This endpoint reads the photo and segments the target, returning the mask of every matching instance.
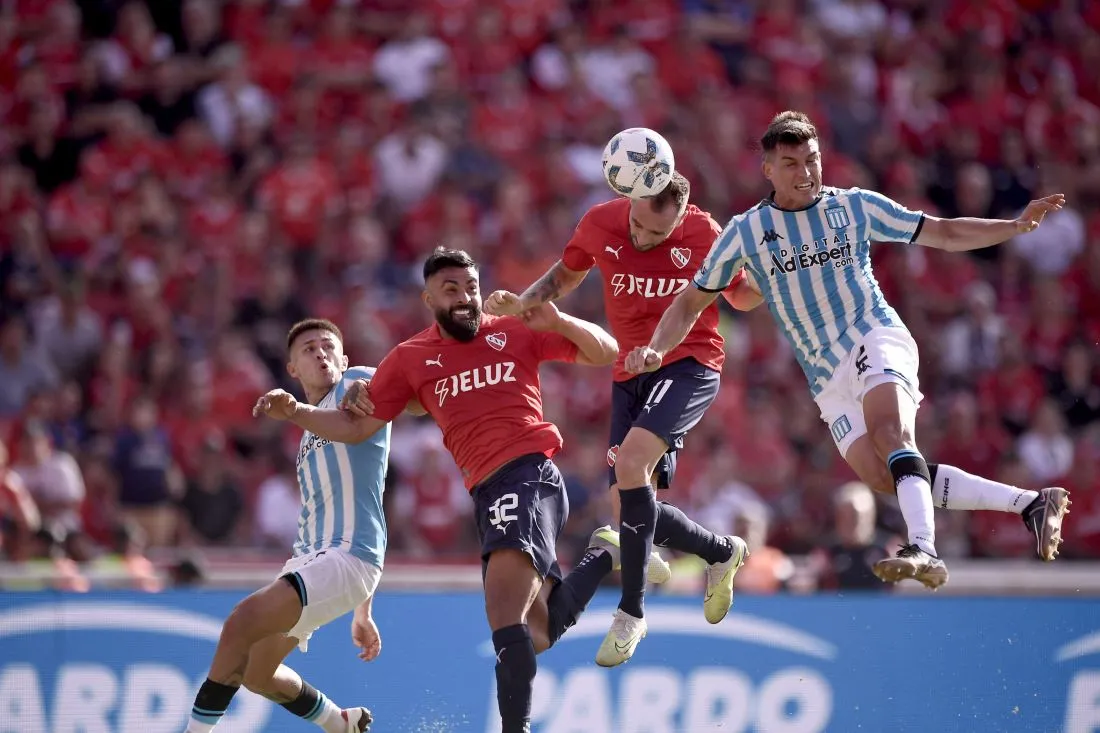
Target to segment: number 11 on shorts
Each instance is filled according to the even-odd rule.
[[[666,394],[671,386],[673,379],[664,379],[656,384],[649,394],[643,408],[643,411],[648,411],[660,402]]]

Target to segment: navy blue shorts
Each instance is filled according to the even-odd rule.
[[[619,446],[633,427],[643,428],[665,441],[669,448],[656,467],[656,488],[665,489],[671,485],[676,468],[676,452],[683,447],[684,436],[699,422],[718,394],[721,374],[691,358],[685,358],[664,366],[655,371],[613,384],[611,424],[608,457],[610,483],[615,484],[615,460]]]
[[[569,512],[568,498],[564,481],[556,465],[542,454],[529,454],[511,461],[473,489],[478,536],[481,547],[483,578],[491,552],[503,549],[518,549],[528,554],[541,577],[561,581],[562,574],[556,558],[556,539],[565,527]]]

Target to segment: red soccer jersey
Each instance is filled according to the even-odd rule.
[[[541,453],[552,458],[562,447],[562,438],[556,426],[544,420],[539,374],[541,361],[575,361],[578,347],[560,334],[533,331],[517,318],[483,315],[480,330],[475,340],[466,343],[443,337],[435,324],[395,347],[380,363],[370,384],[375,417],[388,422],[400,414],[411,399],[416,398],[441,428],[444,442],[463,474],[466,488],[471,489],[501,465],[526,454]]]
[[[603,280],[606,317],[620,350],[614,369],[614,381],[623,381],[634,377],[623,368],[626,355],[635,347],[648,345],[658,323],[676,295],[691,285],[691,279],[708,254],[721,229],[710,215],[690,204],[683,221],[664,243],[649,251],[640,252],[631,244],[629,226],[629,199],[620,198],[591,208],[583,217],[562,256],[563,265],[573,270],[586,271],[598,265]],[[723,339],[717,330],[718,306],[713,304],[704,310],[684,341],[664,358],[665,364],[690,357],[719,372],[724,362]]]

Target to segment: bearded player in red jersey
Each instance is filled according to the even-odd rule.
[[[616,341],[599,326],[558,312],[551,303],[526,311],[522,318],[482,315],[477,264],[464,252],[439,248],[426,260],[424,302],[434,312],[436,323],[398,346],[382,361],[368,387],[362,380],[349,388],[342,410],[323,409],[300,403],[280,389],[261,396],[256,409],[276,418],[289,420],[320,437],[337,442],[357,443],[367,439],[415,401],[436,421],[473,497],[482,555],[486,609],[496,655],[498,702],[504,733],[528,733],[536,654],[550,647],[576,621],[606,574],[619,566],[618,536],[607,526],[595,531],[585,556],[563,580],[556,559],[556,540],[568,518],[568,499],[562,477],[551,459],[564,444],[557,428],[544,420],[538,368],[541,362],[554,360],[597,366],[610,365],[618,352]],[[659,582],[670,576],[667,564],[657,556],[650,563],[650,579]]]
[[[500,315],[521,314],[575,290],[592,267],[598,267],[603,278],[605,311],[620,350],[614,367],[611,430],[608,455],[613,504],[617,504],[622,558],[622,597],[612,625],[595,658],[601,666],[614,666],[629,659],[646,631],[643,609],[645,562],[655,544],[699,556],[708,562],[704,612],[708,622],[719,623],[732,604],[734,576],[749,552],[739,537],[718,537],[666,502],[657,503],[653,485],[667,489],[674,475],[677,454],[687,432],[697,424],[718,393],[724,356],[717,306],[712,304],[700,317],[689,335],[656,372],[638,376],[624,371],[624,360],[634,344],[645,345],[676,294],[688,287],[694,270],[702,263],[722,228],[709,214],[688,203],[690,184],[684,176],[675,173],[667,187],[657,196],[639,200],[621,198],[591,208],[582,219],[559,261],[521,295],[496,290],[486,301],[485,311]],[[748,285],[742,271],[725,292],[726,299],[737,309],[749,310],[760,303],[760,295]]]

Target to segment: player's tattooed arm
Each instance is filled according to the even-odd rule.
[[[587,271],[579,271],[566,267],[562,261],[558,260],[547,272],[527,289],[520,297],[522,303],[528,308],[547,302],[556,300],[573,291],[585,278]]]
[[[577,271],[566,267],[560,259],[541,277],[520,295],[504,290],[493,291],[484,301],[484,311],[492,315],[501,316],[517,316],[525,312],[566,295],[578,286],[588,271]]]

